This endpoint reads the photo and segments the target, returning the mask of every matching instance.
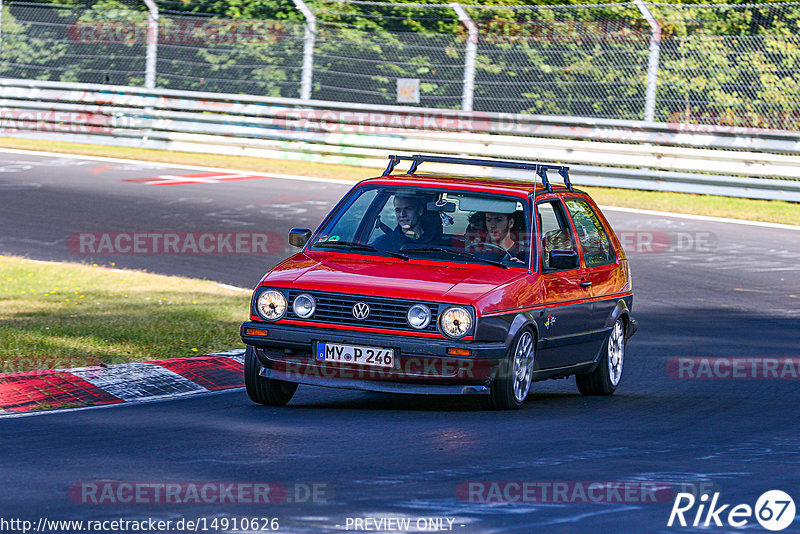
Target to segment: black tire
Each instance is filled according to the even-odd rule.
[[[253,346],[247,345],[245,352],[245,361],[244,370],[246,391],[250,399],[255,402],[263,405],[280,406],[287,404],[292,398],[297,388],[297,384],[266,378],[259,375],[262,365],[255,354],[255,350]]]
[[[484,409],[495,410],[517,410],[523,405],[532,383],[532,374],[535,358],[536,337],[530,329],[525,328],[518,333],[509,348],[507,356],[500,363],[497,374],[492,384],[490,394],[480,398],[481,405]],[[520,388],[519,392],[515,393],[517,371],[524,367],[527,373],[527,386]],[[517,351],[530,351],[526,364],[515,370],[515,362],[519,363],[516,357]]]
[[[590,373],[576,375],[576,384],[581,394],[595,396],[605,396],[613,394],[616,390],[621,380],[623,367],[626,341],[625,332],[625,324],[623,318],[618,318],[604,344],[601,358],[596,368]],[[614,358],[619,358],[618,372],[612,375],[610,361],[614,362]]]

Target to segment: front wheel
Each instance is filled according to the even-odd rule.
[[[255,348],[247,344],[245,352],[245,363],[244,367],[245,383],[246,390],[249,397],[254,402],[265,405],[280,406],[287,404],[293,396],[297,388],[297,384],[266,378],[259,375],[262,366],[255,353]]]
[[[622,374],[626,341],[625,336],[625,326],[622,318],[618,318],[615,323],[606,341],[603,354],[597,367],[592,373],[576,375],[576,383],[580,392],[585,395],[609,395],[613,394],[620,382]]]
[[[482,406],[487,409],[500,410],[511,410],[520,408],[528,395],[532,382],[535,354],[535,338],[530,330],[526,329],[519,334],[508,355],[501,363],[496,377],[492,385],[490,395],[481,398]]]

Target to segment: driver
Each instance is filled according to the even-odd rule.
[[[393,200],[395,216],[397,220],[397,225],[394,229],[378,237],[372,244],[377,248],[387,250],[399,250],[404,246],[410,244],[431,244],[437,237],[423,227],[423,216],[425,209],[424,201],[419,197],[407,195],[397,195]],[[380,218],[375,225],[380,225]]]
[[[488,242],[494,245],[501,247],[516,259],[524,261],[525,255],[524,247],[512,237],[511,230],[514,228],[516,220],[514,214],[494,213],[486,213],[485,218],[487,237]]]

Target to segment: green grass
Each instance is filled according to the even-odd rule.
[[[311,176],[357,181],[380,174],[376,169],[296,161],[268,159],[240,156],[230,156],[176,152],[134,148],[122,148],[105,146],[11,138],[1,138],[0,147],[133,159],[160,162]],[[800,203],[747,199],[728,197],[593,187],[581,187],[602,205],[666,211],[682,213],[800,225]]]
[[[36,262],[17,257],[0,256],[0,373],[130,362],[189,356],[242,347],[238,334],[239,324],[248,318],[249,294],[226,289],[213,282],[71,263],[52,264]]]

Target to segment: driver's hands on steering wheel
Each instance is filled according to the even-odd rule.
[[[467,251],[472,248],[482,247],[484,250],[489,249],[489,250],[496,249],[504,254],[503,261],[507,260],[512,262],[521,263],[525,263],[518,258],[514,256],[507,250],[501,246],[493,243],[487,242],[475,242],[464,246]]]

